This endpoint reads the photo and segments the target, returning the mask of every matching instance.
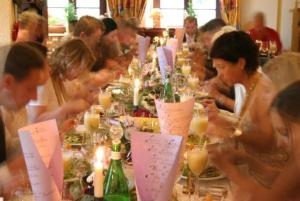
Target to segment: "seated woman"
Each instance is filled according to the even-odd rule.
[[[218,72],[218,77],[226,86],[231,87],[235,84],[239,83],[244,85],[247,94],[242,108],[240,114],[241,119],[240,126],[242,130],[242,134],[237,138],[244,146],[248,146],[258,150],[268,150],[270,143],[273,139],[271,125],[268,116],[268,108],[275,94],[275,89],[270,79],[264,74],[258,71],[258,49],[256,45],[247,34],[241,31],[233,31],[235,32],[226,33],[216,40],[211,51],[211,56],[213,60],[213,63]],[[211,122],[214,123],[214,119],[210,118]],[[213,117],[214,113],[211,113],[210,117]],[[219,110],[213,110],[217,112]]]
[[[123,54],[121,50],[121,45],[118,38],[118,28],[117,24],[113,19],[109,18],[104,18],[102,21],[104,24],[106,28],[103,36],[102,37],[98,47],[99,57],[101,61],[97,66],[99,67],[91,69],[95,72],[97,72],[101,69],[106,69],[111,71],[112,72],[122,73],[127,70],[128,65],[129,65],[133,57],[132,53],[130,52],[126,54]]]
[[[248,201],[295,201],[300,199],[299,186],[300,188],[300,176],[299,172],[300,164],[300,160],[299,156],[300,152],[300,107],[297,106],[300,102],[300,81],[297,81],[286,88],[275,97],[271,106],[270,114],[275,134],[276,132],[277,145],[284,148],[288,151],[290,156],[285,167],[275,179],[270,188],[266,188],[261,185],[259,185],[249,177],[242,175],[235,171],[235,164],[228,162],[224,169],[227,175],[233,183],[235,183],[237,187],[234,196],[234,200],[241,201],[247,200]],[[218,154],[218,160],[224,156],[224,154]],[[268,174],[267,169],[265,169],[265,174]],[[212,161],[218,163],[216,159]]]
[[[288,149],[284,149],[289,154],[289,161],[286,154],[278,155],[284,163],[284,168],[278,169],[275,163],[263,163],[252,155],[250,155],[240,150],[230,148],[227,146],[221,146],[209,146],[208,149],[211,161],[220,169],[225,172],[231,181],[237,185],[237,192],[236,194],[237,200],[247,200],[249,196],[254,197],[258,194],[258,198],[252,198],[249,200],[290,200],[288,199],[284,199],[278,195],[279,199],[271,198],[269,194],[267,194],[270,199],[259,199],[264,197],[264,193],[268,193],[267,189],[262,188],[262,185],[258,185],[252,178],[245,175],[237,168],[236,163],[237,159],[239,162],[243,161],[252,167],[255,167],[256,171],[261,173],[259,174],[264,176],[264,181],[269,180],[268,183],[264,183],[265,186],[274,189],[278,188],[280,189],[274,190],[283,193],[278,186],[280,182],[279,178],[285,175],[290,163],[297,159],[290,152],[291,148],[291,144]],[[293,82],[300,80],[300,54],[296,53],[284,53],[266,64],[264,70],[268,75],[274,84],[277,91],[283,89]],[[283,104],[284,108],[291,108],[297,112],[297,106],[299,97],[295,97],[290,100]],[[278,141],[278,137],[276,130],[283,131],[286,129],[277,129],[283,124],[280,122],[274,122],[274,118],[272,118],[273,131],[276,137],[274,142]],[[279,94],[273,103],[271,108],[275,108],[275,103],[280,95]],[[267,191],[265,192],[260,192],[259,194],[254,191]],[[274,111],[273,111],[271,116],[274,116]],[[283,149],[282,147],[276,147],[279,149]],[[289,185],[285,181],[284,185]],[[247,196],[242,199],[243,195]],[[280,94],[283,94],[287,92],[282,92]],[[286,99],[289,96],[285,96]],[[270,112],[268,112],[268,113],[270,117]],[[281,112],[279,115],[282,116]]]
[[[62,123],[68,116],[82,112],[89,108],[90,105],[93,98],[89,96],[88,91],[82,84],[78,83],[67,90],[65,84],[66,81],[71,81],[88,72],[94,62],[94,56],[90,50],[81,39],[73,39],[63,44],[52,53],[49,63],[51,69],[50,72],[51,77],[46,84],[38,89],[38,96],[37,101],[33,101],[28,105],[27,110],[29,117],[29,121],[34,122],[41,121],[53,118],[57,119],[58,123]]]
[[[228,121],[227,115],[217,109],[212,101],[208,101],[204,102],[208,108],[210,122],[208,128],[207,133],[211,135],[216,135],[224,137],[224,135],[231,136],[235,135],[236,145],[250,155],[264,163],[272,165],[280,170],[284,167],[286,158],[280,150],[277,150],[274,144],[274,137],[268,109],[276,93],[276,90],[271,80],[263,73],[258,70],[258,49],[256,45],[246,33],[239,31],[226,33],[216,40],[211,51],[211,55],[214,65],[218,72],[219,79],[229,87],[238,83],[243,84],[246,90],[246,95],[240,114],[240,119],[233,124],[231,121]],[[268,186],[273,178],[262,174],[256,166],[249,165],[249,169],[248,173],[252,174],[254,178],[263,184]]]

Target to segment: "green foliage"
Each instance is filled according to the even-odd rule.
[[[193,8],[192,1],[193,0],[189,0],[188,3],[186,11],[188,15],[188,16],[195,17],[196,17],[196,14]]]
[[[69,3],[67,7],[65,9],[66,18],[68,22],[70,22],[74,21],[78,19],[76,12],[75,5],[74,3]]]
[[[57,17],[51,16],[49,16],[48,20],[48,24],[51,25],[63,25],[64,24],[64,20]]]

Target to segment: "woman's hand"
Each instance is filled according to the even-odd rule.
[[[226,172],[228,167],[234,165],[234,156],[230,155],[232,154],[226,150],[225,149],[224,145],[219,143],[215,143],[217,144],[213,144],[207,145],[208,157],[210,162],[215,166],[222,171]]]

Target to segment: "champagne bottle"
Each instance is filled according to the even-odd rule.
[[[162,96],[162,100],[167,103],[174,103],[175,101],[175,97],[174,95],[172,86],[171,81],[171,71],[169,66],[166,66],[166,76],[165,76],[163,92]]]
[[[128,183],[122,168],[121,157],[120,150],[121,152],[121,141],[119,140],[113,140],[112,153],[110,165],[104,181],[104,201],[130,201],[130,195],[128,187]]]

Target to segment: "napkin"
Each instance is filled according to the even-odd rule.
[[[22,128],[18,130],[19,135],[22,149],[32,188],[35,200],[42,201],[56,201],[61,200],[61,194],[63,186],[63,165],[61,147],[57,125],[55,120],[51,120],[39,123],[30,125]]]
[[[168,66],[170,66],[172,70],[174,66],[173,57],[173,51],[171,46],[160,46],[162,47],[157,47],[157,53],[159,64],[160,70],[163,80],[164,80],[166,75],[166,71],[165,67]]]
[[[159,135],[152,133],[133,132],[131,138],[132,156],[134,173],[136,181],[136,185],[139,198],[140,201],[163,201],[170,200],[171,195],[174,184],[176,179],[176,175],[179,165],[181,149],[183,149],[183,139],[181,136],[167,135]]]
[[[245,102],[246,94],[246,90],[244,86],[245,85],[240,84],[236,84],[234,85],[235,95],[234,112],[237,116],[240,116],[241,111],[244,103]]]
[[[158,114],[161,133],[164,134],[170,134],[183,136],[185,140],[186,139],[188,135],[189,128],[191,120],[192,120],[194,103],[194,98],[192,98],[185,101],[186,102],[174,103],[164,103],[163,101],[159,100],[155,100],[156,109]]]
[[[173,64],[175,64],[176,54],[176,53],[178,46],[178,40],[174,38],[170,38],[169,40],[168,38],[167,44],[166,42],[167,46],[171,47],[172,52]]]

